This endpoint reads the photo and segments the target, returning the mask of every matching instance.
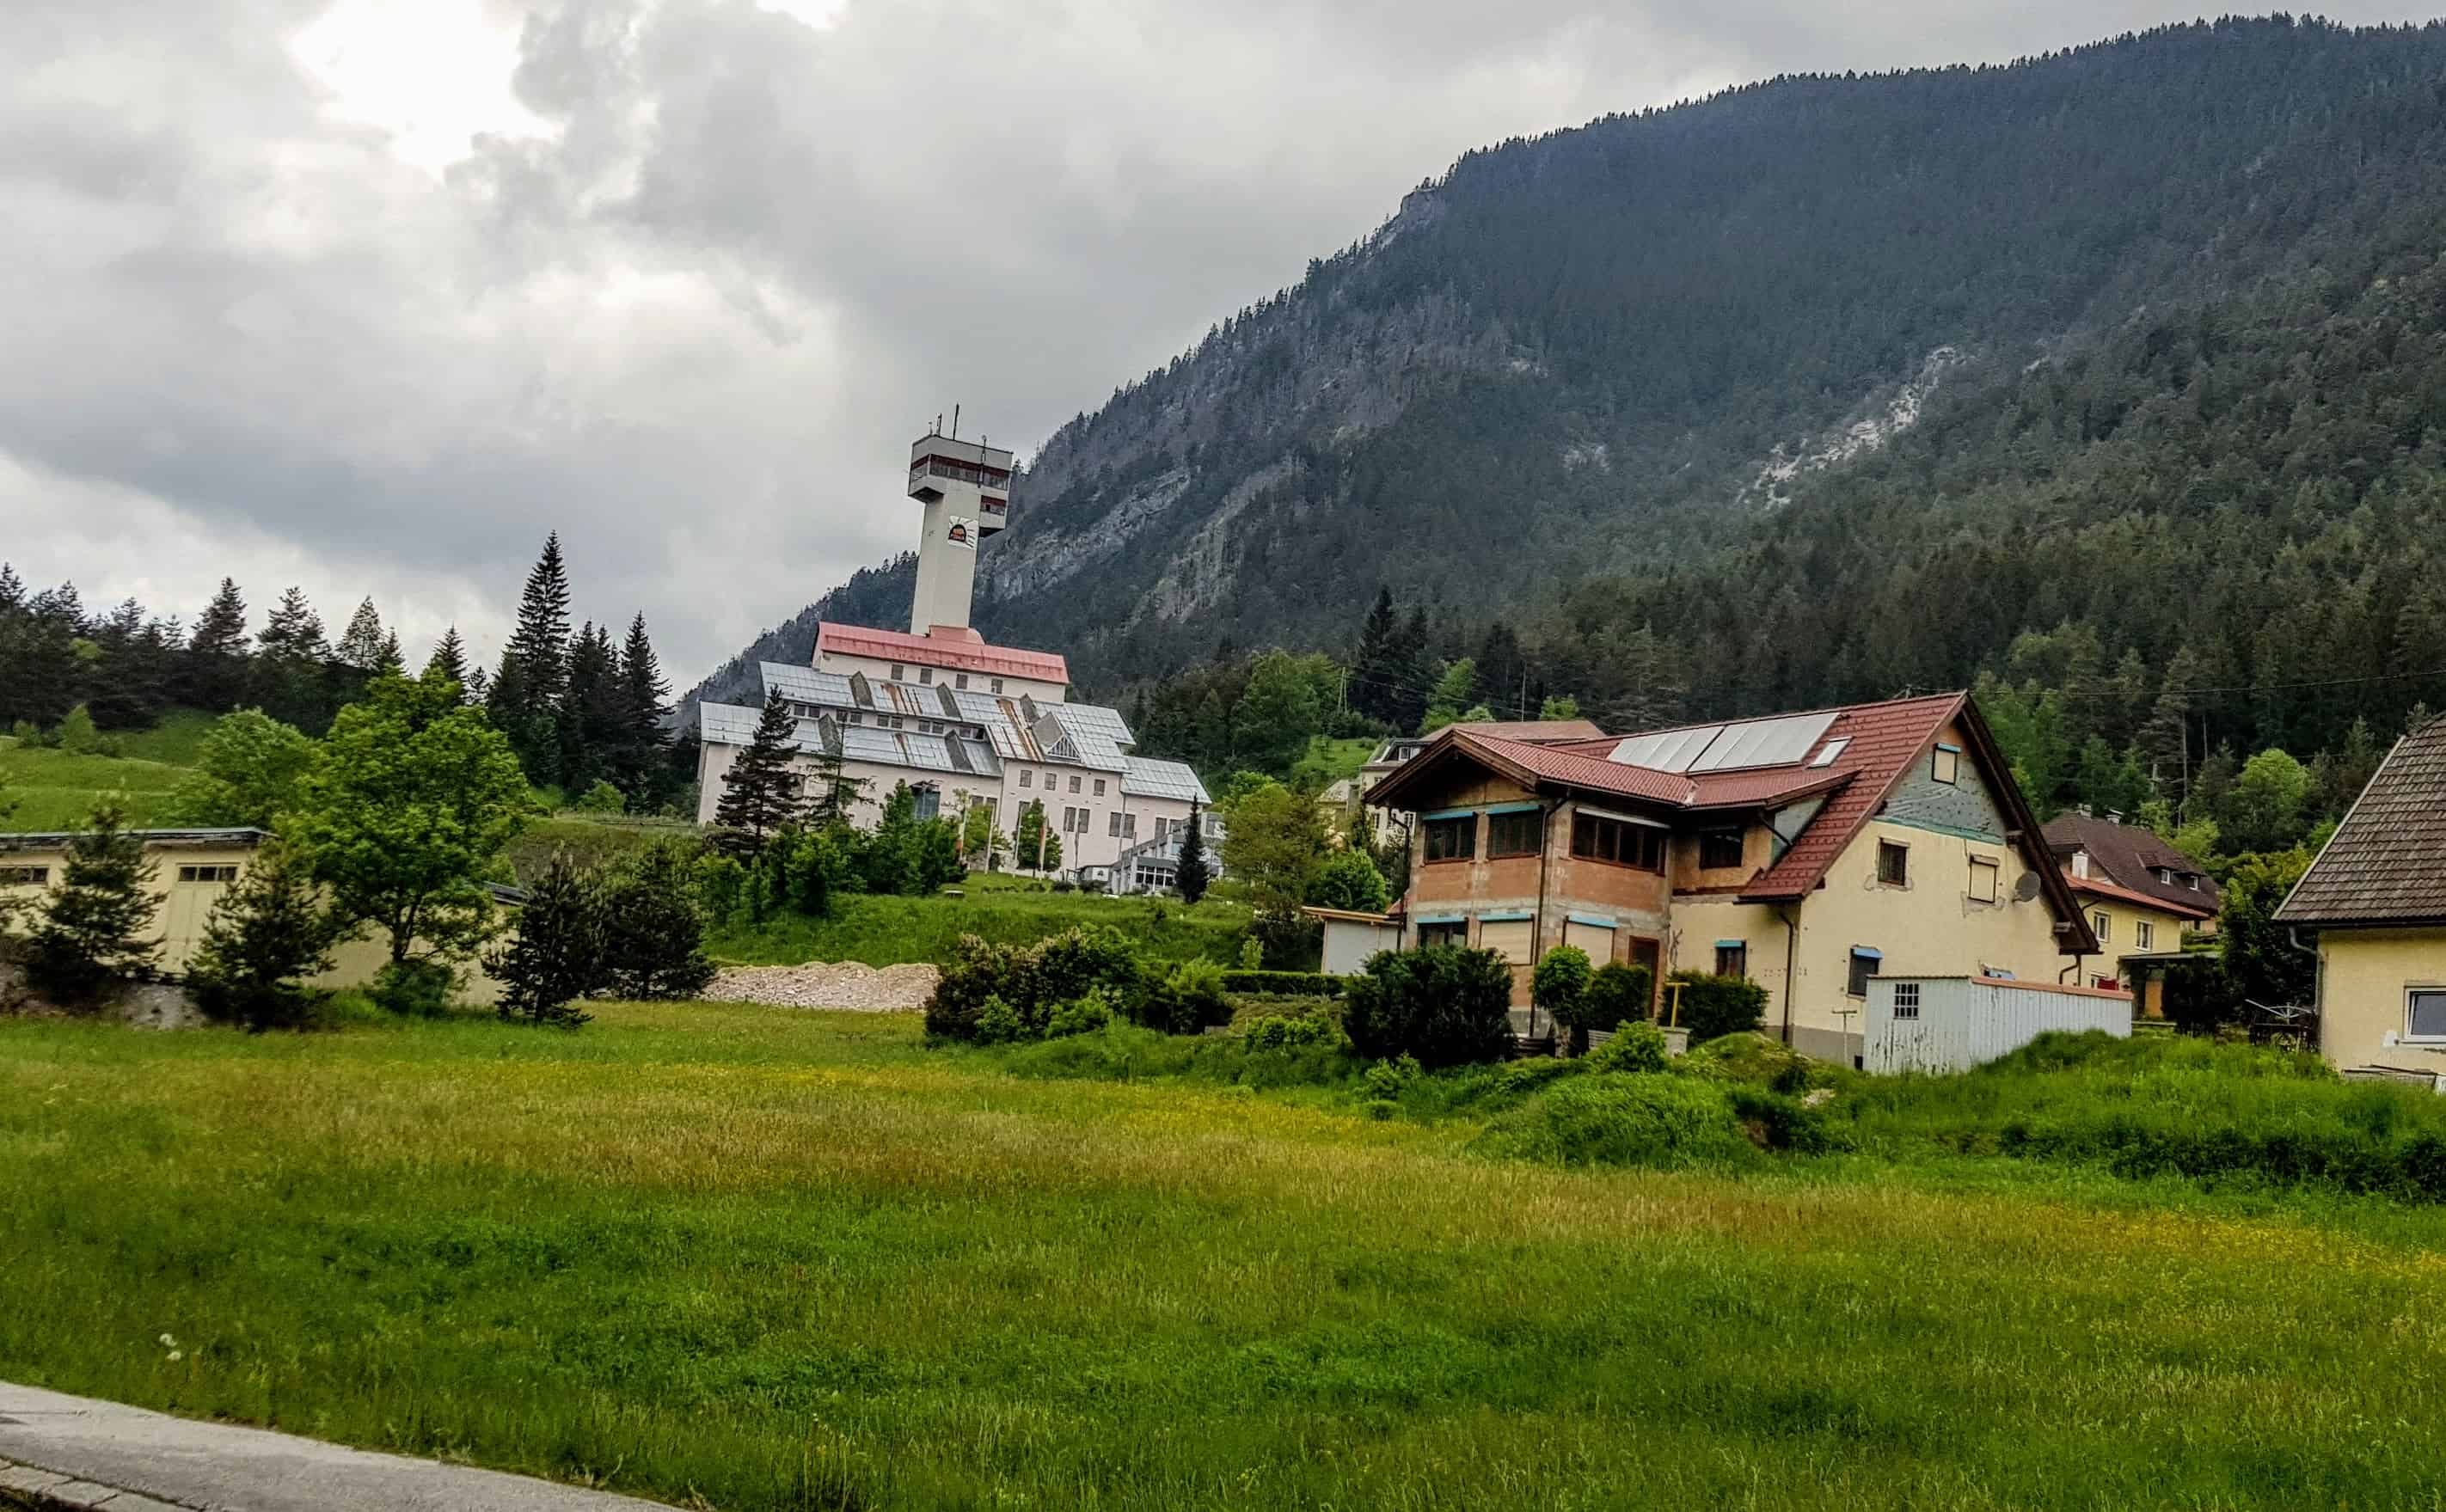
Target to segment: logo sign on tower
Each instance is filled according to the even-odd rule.
[[[973,550],[975,546],[977,534],[977,521],[972,518],[953,516],[950,519],[947,537],[951,545]]]

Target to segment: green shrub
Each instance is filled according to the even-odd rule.
[[[1446,944],[1400,952],[1384,951],[1370,959],[1362,974],[1349,980],[1345,994],[1345,1027],[1357,1053],[1374,1060],[1406,1054],[1430,1068],[1505,1058],[1514,1047],[1509,1013],[1512,974],[1496,953]]]
[[[1609,962],[1593,972],[1583,1000],[1582,1011],[1590,1029],[1601,1029],[1628,1020],[1652,1019],[1654,1012],[1653,974],[1646,964]]]
[[[1004,1011],[1016,1019],[1023,1033],[1005,1037],[1032,1038],[1043,1036],[1057,1008],[1101,991],[1108,1007],[1117,1002],[1133,1011],[1147,998],[1140,966],[1117,930],[1075,927],[1028,945],[997,944],[969,934],[960,937],[925,1010],[927,1033],[942,1038],[979,1039],[979,1025],[989,1002],[999,1000]]]
[[[1104,989],[1097,988],[1075,999],[1058,1005],[1049,1016],[1044,1030],[1045,1038],[1058,1038],[1097,1032],[1104,1029],[1114,1021],[1115,1016],[1109,994]]]
[[[1252,972],[1263,969],[1265,953],[1263,941],[1253,935],[1242,940],[1240,947],[1239,964],[1242,971]]]
[[[1224,991],[1240,994],[1274,994],[1308,997],[1339,997],[1349,979],[1322,973],[1232,969],[1224,971],[1222,984]]]
[[[58,727],[54,743],[70,754],[100,755],[102,739],[86,704],[80,702],[70,709]]]
[[[1679,1024],[1687,1030],[1692,1044],[1759,1028],[1763,1022],[1767,1000],[1763,987],[1744,977],[1684,971],[1669,973],[1667,982],[1679,984]]]
[[[1850,1148],[1851,1138],[1821,1113],[1784,1092],[1734,1083],[1725,1089],[1735,1114],[1741,1121],[1753,1142],[1771,1149],[1804,1154],[1816,1154]]]
[[[1379,1060],[1368,1066],[1363,1073],[1363,1088],[1369,1098],[1379,1100],[1398,1099],[1421,1075],[1421,1067],[1415,1057],[1404,1055],[1395,1060]]]
[[[1038,1036],[1018,1012],[999,995],[988,995],[971,1023],[969,1036],[981,1044],[1010,1043]]]
[[[1349,1043],[1347,1036],[1338,1023],[1326,1017],[1268,1017],[1251,1022],[1243,1035],[1247,1047],[1251,1052],[1286,1051],[1322,1045],[1346,1051]]]
[[[1142,1025],[1175,1034],[1198,1034],[1209,1026],[1229,1023],[1232,1010],[1224,989],[1225,970],[1217,964],[1201,959],[1179,962],[1170,973],[1141,996],[1136,1017]]]
[[[577,811],[588,812],[619,813],[626,812],[627,800],[619,789],[607,780],[597,779],[576,799],[574,806]]]
[[[1621,1021],[1607,1043],[1596,1048],[1590,1057],[1592,1069],[1602,1072],[1650,1073],[1665,1071],[1670,1059],[1668,1044],[1664,1032],[1646,1019]]]
[[[1587,1054],[1590,1028],[1596,1027],[1585,1018],[1586,996],[1592,974],[1589,957],[1578,947],[1566,944],[1552,947],[1538,960],[1532,971],[1532,1003],[1570,1031],[1569,1052],[1575,1056]]]
[[[1814,1077],[1821,1079],[1829,1068],[1761,1033],[1747,1031],[1701,1042],[1694,1034],[1687,1053],[1672,1064],[1676,1073],[1791,1091],[1806,1086]]]
[[[1759,1151],[1743,1130],[1726,1089],[1704,1081],[1662,1075],[1585,1075],[1564,1080],[1493,1121],[1471,1148],[1484,1153],[1559,1166],[1740,1167],[1757,1163]]]
[[[378,972],[367,994],[376,1005],[393,1014],[405,1017],[438,1017],[449,1013],[459,983],[457,972],[442,962],[427,960],[388,962]]]

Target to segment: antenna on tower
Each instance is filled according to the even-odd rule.
[[[952,414],[952,425],[950,438],[956,439],[959,420],[960,407],[956,402]]]

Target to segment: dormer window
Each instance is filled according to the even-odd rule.
[[[2075,879],[2087,880],[2090,876],[2090,859],[2085,849],[2076,849],[2071,857],[2071,870]]]
[[[1850,737],[1846,737],[1829,741],[1809,764],[1814,769],[1829,767],[1839,757],[1850,742]]]

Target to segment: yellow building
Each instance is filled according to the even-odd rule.
[[[161,943],[155,965],[165,977],[180,977],[198,946],[213,905],[251,865],[269,832],[250,828],[137,831],[155,865],[156,907],[148,933]],[[70,832],[0,833],[0,897],[35,906],[63,879]],[[333,965],[309,983],[324,989],[355,986],[370,981],[389,959],[386,941],[369,932],[341,944],[333,953]],[[499,986],[478,967],[467,968],[461,995],[469,1001],[488,1004],[498,999]],[[504,888],[498,895],[509,902],[515,897]]]
[[[2383,1067],[2402,1071],[2446,1073],[2446,719],[2438,719],[2399,739],[2322,852],[2274,916],[2301,935],[2315,931],[2319,968],[2320,1047],[2326,1058],[2342,1068]]]
[[[2098,947],[1968,694],[1951,694],[1619,736],[1531,744],[1458,726],[1443,732],[1368,792],[1367,803],[1416,814],[1404,943],[1460,943],[1501,952],[1514,968],[1518,1004],[1539,954],[1568,943],[1597,961],[1748,976],[1767,991],[1767,1028],[1809,1055],[1846,1060],[1858,1056],[1870,979],[1881,974],[2084,981],[2083,960]]]

